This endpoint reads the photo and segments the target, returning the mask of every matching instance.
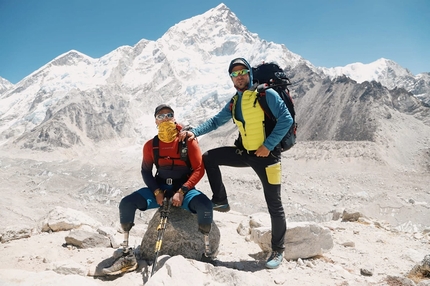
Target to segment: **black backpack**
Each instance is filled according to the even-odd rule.
[[[253,76],[253,83],[256,89],[259,94],[258,99],[260,105],[269,119],[276,123],[276,119],[271,112],[269,107],[268,107],[265,95],[265,90],[272,88],[277,92],[285,103],[293,119],[293,124],[287,133],[280,142],[281,150],[283,152],[294,146],[296,142],[296,138],[297,124],[295,120],[295,113],[294,104],[287,86],[292,84],[289,79],[281,68],[276,63],[264,63],[252,68]]]
[[[191,163],[189,159],[188,154],[187,140],[185,140],[178,143],[178,153],[180,157],[181,160],[186,162],[187,166],[192,170],[192,168]],[[153,139],[153,148],[154,164],[156,165],[157,171],[159,166],[158,161],[160,157],[159,154],[159,139],[157,134]]]

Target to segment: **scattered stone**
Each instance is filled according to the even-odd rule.
[[[387,283],[387,285],[400,286],[416,286],[416,284],[411,280],[405,277],[394,276],[388,275],[385,280]]]
[[[345,242],[340,245],[343,245],[345,247],[355,247],[355,243],[351,241],[347,241],[349,242]]]
[[[32,235],[33,231],[32,227],[24,225],[15,225],[11,226],[8,226],[2,233],[0,237],[0,242],[4,243],[10,241],[29,237]]]
[[[373,276],[374,269],[372,268],[374,267],[367,266],[365,267],[360,269],[360,274],[364,276]]]
[[[408,274],[407,277],[417,283],[425,279],[430,279],[430,254],[427,254],[421,262],[421,264],[416,264]]]
[[[363,215],[359,212],[355,212],[350,210],[345,209],[343,212],[342,217],[342,222],[353,222],[358,221],[358,219]]]
[[[250,220],[249,219],[245,219],[238,225],[237,229],[236,229],[239,235],[246,236],[250,234],[250,226],[249,224]]]
[[[338,211],[334,211],[332,212],[333,214],[332,220],[336,221],[340,219],[342,214],[342,213]]]

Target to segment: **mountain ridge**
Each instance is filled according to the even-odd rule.
[[[283,66],[293,82],[291,89],[296,105],[299,125],[298,141],[355,141],[388,142],[392,136],[385,128],[395,113],[401,126],[412,120],[418,120],[422,143],[416,149],[425,148],[429,132],[428,108],[405,88],[388,89],[376,80],[359,82],[335,70],[320,69],[282,45],[260,39],[258,35],[250,32],[227,6],[221,4],[207,12],[183,21],[170,28],[161,38],[155,41],[142,40],[132,47],[123,46],[98,59],[94,59],[74,50],[62,54],[7,91],[0,95],[0,145],[35,150],[52,151],[57,148],[91,147],[105,140],[111,140],[143,142],[155,132],[152,115],[153,108],[162,102],[172,105],[179,121],[196,125],[213,115],[228,102],[235,91],[226,72],[226,65],[233,57],[244,56],[254,65],[264,62],[274,61]],[[388,66],[391,72],[392,82],[401,77],[412,80],[408,71],[390,60],[382,59],[374,66]],[[350,65],[349,70],[365,68],[361,65]],[[228,137],[233,135],[235,131],[229,129]],[[207,135],[213,139],[217,133]]]

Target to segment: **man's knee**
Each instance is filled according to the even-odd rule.
[[[135,192],[127,196],[122,199],[119,205],[119,210],[120,222],[122,227],[124,231],[129,231],[134,224],[134,218],[136,209],[143,211],[147,209],[147,203],[145,198],[137,192]]]
[[[193,197],[190,201],[189,206],[190,210],[191,210],[198,213],[205,213],[205,218],[207,215],[206,213],[212,213],[212,203],[209,198],[205,195],[201,193]]]
[[[201,233],[205,235],[208,234],[209,234],[209,233],[211,229],[211,224],[199,224],[198,228]]]
[[[123,231],[127,232],[131,230],[131,229],[134,225],[134,223],[130,222],[126,223],[121,223],[121,228],[122,226]]]
[[[209,163],[210,161],[210,157],[208,153],[209,152],[205,152],[202,156],[202,159],[205,165]]]
[[[147,203],[145,198],[137,192],[135,192],[125,197],[120,201],[119,208],[121,210],[130,209],[134,209],[134,210],[138,209],[143,211],[147,209]]]

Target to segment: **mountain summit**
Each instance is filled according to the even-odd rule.
[[[415,90],[428,95],[429,75],[423,74],[415,77],[406,70],[390,60],[382,59],[368,65],[356,63],[342,68],[318,68],[280,44],[265,41],[247,29],[227,6],[222,4],[202,14],[180,22],[169,29],[160,39],[153,41],[143,39],[133,46],[123,46],[98,59],[94,59],[74,50],[61,55],[31,74],[15,85],[3,84],[0,100],[0,145],[30,149],[51,151],[60,148],[86,148],[111,140],[118,140],[128,145],[131,140],[139,144],[150,137],[155,131],[153,124],[153,110],[159,103],[167,103],[173,106],[180,122],[187,122],[196,125],[214,114],[229,101],[235,91],[227,72],[228,62],[235,57],[246,57],[253,66],[263,62],[276,62],[283,67],[293,82],[292,90],[298,115],[300,141],[315,140],[389,142],[396,136],[386,130],[391,128],[393,118],[406,125],[415,120],[420,134],[429,134],[429,108],[409,92]],[[234,136],[232,129],[223,137]]]

